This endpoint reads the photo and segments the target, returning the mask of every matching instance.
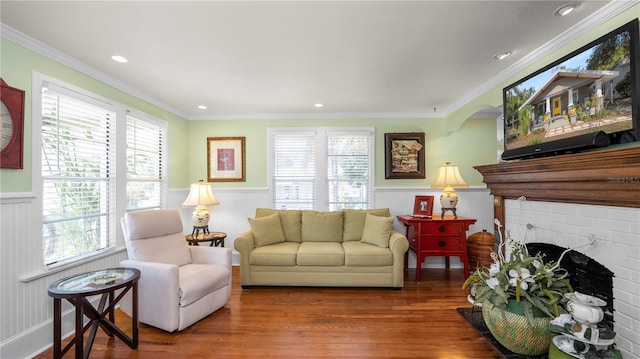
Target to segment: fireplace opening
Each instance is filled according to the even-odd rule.
[[[595,260],[577,251],[571,250],[561,259],[560,266],[568,272],[568,278],[572,287],[575,291],[590,295],[604,300],[607,304],[604,308],[604,319],[600,324],[604,325],[613,330],[614,319],[613,318],[613,304],[614,300],[613,293],[613,272]],[[566,249],[557,245],[545,243],[527,243],[526,245],[530,254],[542,253],[546,260],[557,260]]]

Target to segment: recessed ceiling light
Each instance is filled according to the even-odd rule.
[[[570,3],[562,6],[556,9],[553,13],[556,16],[565,16],[572,12],[579,7],[579,3]]]
[[[115,61],[121,63],[127,63],[128,61],[128,59],[122,56],[118,55],[115,55],[111,57],[113,61]]]
[[[322,108],[324,105],[321,103],[317,103],[313,105],[315,106],[314,107],[318,108]]]
[[[494,55],[493,57],[498,60],[502,60],[510,56],[511,56],[512,52],[510,51],[505,51],[507,52],[502,52]]]
[[[197,108],[203,110],[207,109],[207,106],[203,105],[198,105]]]

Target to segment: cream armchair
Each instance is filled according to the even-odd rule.
[[[224,306],[230,297],[232,284],[231,253],[230,248],[188,246],[184,236],[181,218],[177,210],[148,210],[127,213],[121,221],[126,246],[129,259],[120,262],[120,266],[137,268],[142,272],[138,285],[138,313],[140,322],[171,332],[184,329]],[[131,300],[122,300],[121,309],[129,315],[132,313]]]

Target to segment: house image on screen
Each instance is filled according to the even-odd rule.
[[[532,127],[537,127],[560,120],[567,120],[571,124],[575,124],[579,113],[595,114],[605,108],[608,102],[620,97],[614,89],[617,82],[622,78],[619,71],[589,70],[577,71],[557,70],[521,107],[532,106]]]

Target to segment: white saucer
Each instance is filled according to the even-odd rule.
[[[565,293],[565,297],[570,300],[577,303],[593,306],[606,306],[607,304],[605,301],[599,298],[592,296],[582,294],[580,299],[574,294],[576,293]]]
[[[562,348],[561,347],[560,343],[562,340],[566,340],[566,338],[562,336],[556,336],[552,339],[553,345],[554,345],[561,351],[575,358],[582,359],[586,359],[583,355],[573,351],[568,351]]]
[[[578,337],[572,333],[562,332],[564,333],[560,333],[565,336],[574,340],[580,341],[584,343],[589,344],[601,346],[608,346],[614,344],[615,340],[613,339],[602,339],[597,342]]]

